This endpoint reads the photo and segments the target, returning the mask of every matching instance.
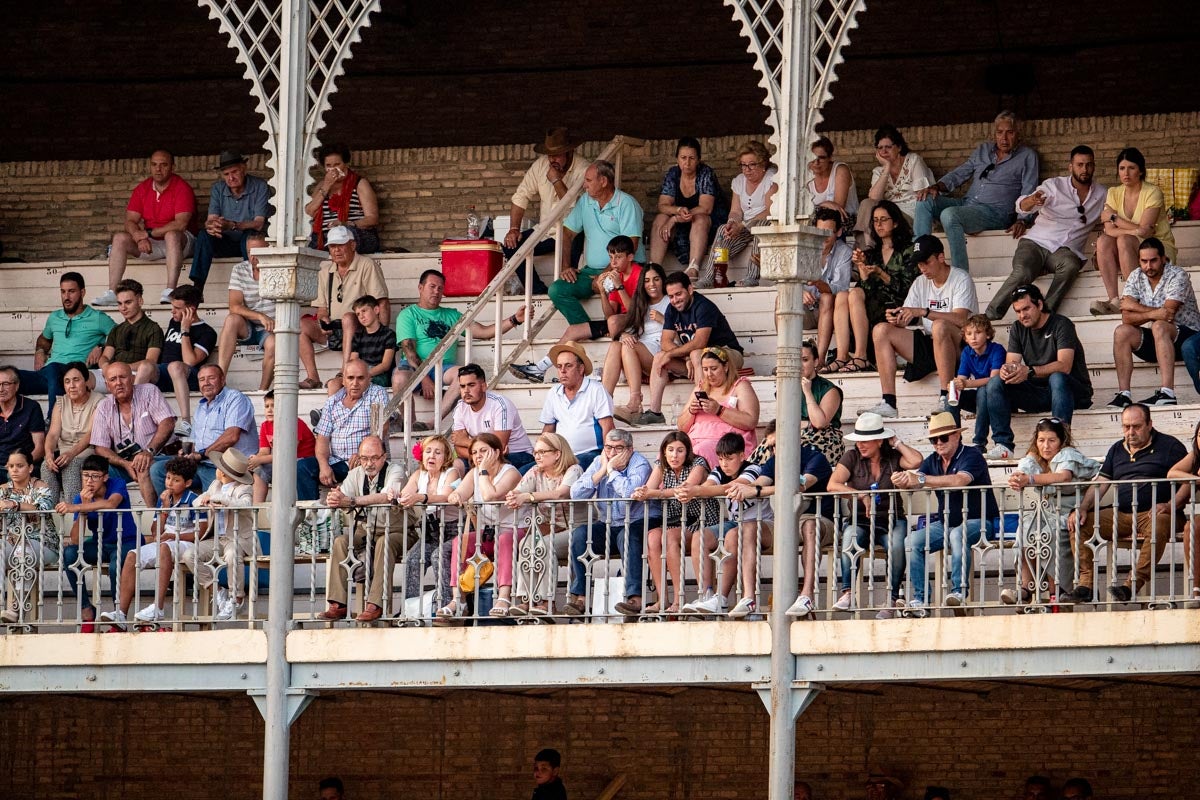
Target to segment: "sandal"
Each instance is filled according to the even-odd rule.
[[[513,606],[511,602],[508,598],[498,598],[492,607],[489,611],[489,616],[495,618],[507,617]]]
[[[525,600],[520,600],[517,602],[512,604],[508,610],[507,615],[510,617],[524,617],[530,613],[529,605]]]
[[[857,357],[853,357],[845,363],[840,371],[844,373],[851,374],[863,372],[872,372],[876,371],[876,367],[864,358]]]
[[[834,374],[843,371],[848,366],[849,362],[834,359],[818,368],[816,372],[821,375],[828,374]]]
[[[298,388],[304,390],[313,390],[322,388],[324,384],[319,378],[307,378],[299,382]]]

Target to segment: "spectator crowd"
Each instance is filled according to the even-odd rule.
[[[431,356],[463,314],[443,304],[446,277],[432,268],[419,276],[415,302],[394,313],[381,264],[378,197],[344,145],[325,145],[310,202],[311,246],[326,250],[311,311],[300,322],[301,389],[329,391],[313,427],[298,422],[297,496],[345,514],[332,544],[325,620],[349,617],[348,582],[365,585],[360,623],[374,622],[390,608],[390,569],[404,560],[413,590],[435,552],[440,590],[432,616],[437,624],[460,625],[487,583],[492,617],[583,617],[596,610],[591,564],[608,555],[623,561],[612,612],[634,618],[692,614],[743,618],[761,612],[760,558],[771,551],[776,513],[774,433],[749,374],[742,333],[707,290],[730,286],[729,259],[749,251],[743,286],[758,284],[759,247],[752,229],[770,218],[779,175],[764,144],[750,141],[738,150],[739,172],[726,191],[694,138],[681,138],[659,194],[647,243],[642,205],[618,187],[613,163],[583,159],[568,130],[549,130],[511,201],[512,227],[502,244],[510,257],[531,235],[521,227],[535,201],[544,213],[580,181],[584,190],[564,219],[561,242],[536,241],[532,252],[561,254],[557,279],[546,282],[528,262],[518,276],[548,297],[567,325],[543,358],[508,369],[519,381],[550,382],[532,438],[516,405],[477,364],[461,363],[455,341],[434,364]],[[1064,175],[1039,182],[1039,161],[1010,112],[994,120],[994,136],[939,179],[892,125],[875,133],[876,165],[865,197],[828,138],[814,141],[809,171],[814,226],[826,233],[820,276],[804,286],[803,301],[817,338],[803,347],[800,536],[804,583],[789,613],[806,617],[819,606],[814,577],[820,549],[838,549],[836,612],[856,609],[865,561],[885,553],[888,597],[877,617],[925,616],[931,590],[926,557],[947,550],[949,591],[941,601],[960,614],[971,601],[972,555],[978,542],[995,540],[1003,522],[988,463],[1018,461],[1008,487],[1040,496],[1039,513],[1022,515],[1017,575],[1005,603],[1095,601],[1093,529],[1137,551],[1133,573],[1107,587],[1112,600],[1127,602],[1153,584],[1153,569],[1173,535],[1184,534],[1188,596],[1200,602],[1190,484],[1200,470],[1200,425],[1188,445],[1154,429],[1151,408],[1177,404],[1175,366],[1180,360],[1200,390],[1200,315],[1190,277],[1179,265],[1161,190],[1145,181],[1146,161],[1134,147],[1117,154],[1117,188],[1097,183],[1095,153],[1085,144],[1072,149]],[[273,396],[267,392],[261,421],[248,394],[226,383],[236,347],[257,344],[264,355],[257,391],[268,391],[273,380],[275,305],[259,292],[257,257],[273,214],[266,185],[236,152],[222,152],[203,220],[170,152],[159,150],[131,197],[108,258],[108,285],[89,306],[81,273],[60,275],[60,301],[37,340],[31,371],[0,366],[0,505],[11,531],[3,554],[49,565],[107,563],[121,590],[105,620],[124,625],[140,568],[160,570],[155,602],[136,614],[144,623],[162,620],[172,564],[193,560],[198,583],[216,587],[216,619],[233,619],[246,600],[241,560],[255,551],[253,504],[264,502],[279,468],[272,460]],[[1072,446],[1072,415],[1094,404],[1092,381],[1076,325],[1060,310],[1082,268],[1091,234],[1107,296],[1091,312],[1118,316],[1112,339],[1122,437],[1099,463]],[[1003,229],[1018,239],[1010,276],[984,309],[969,271],[966,234]],[[432,420],[402,418],[398,424],[423,433],[413,472],[392,458],[378,411],[413,380],[435,410]],[[938,401],[927,417],[925,456],[887,425],[901,414],[896,381],[902,359],[907,382],[937,374]],[[128,258],[166,262],[166,329],[146,315],[142,285],[124,275]],[[229,281],[226,316],[218,332],[199,313],[213,259],[240,256]],[[877,371],[880,400],[859,410],[851,433],[836,376]],[[1161,386],[1143,400],[1131,396],[1134,358],[1157,365]],[[470,323],[474,339],[499,338],[530,320],[525,306],[499,324]],[[1047,414],[1022,455],[1012,429],[1013,412]],[[631,428],[670,426],[656,453],[637,453]],[[663,398],[671,381],[689,386],[688,400],[668,417]],[[130,513],[133,487],[155,515],[142,534]],[[316,364],[321,348],[340,354],[340,370],[325,383]],[[4,620],[21,617],[21,592],[8,586]],[[913,494],[933,490],[933,511],[913,512]],[[1011,310],[1015,318],[1002,345],[992,324]],[[561,563],[569,572],[565,601],[553,600]],[[974,446],[963,443],[963,411],[974,413]],[[607,340],[603,364],[593,364],[587,341]],[[68,521],[61,540],[45,520],[52,509]],[[96,617],[87,592],[79,593],[84,622]],[[629,400],[616,406],[613,395],[623,375]],[[593,320],[584,302],[597,295],[602,318]],[[1033,281],[1046,272],[1054,277],[1046,293]],[[687,556],[697,592],[687,597]],[[1095,492],[1075,492],[1078,481],[1095,481]],[[1115,483],[1116,505],[1099,503]],[[342,569],[360,553],[365,569]],[[178,283],[189,256],[191,284]],[[663,269],[669,251],[682,269]],[[1047,540],[1055,557],[1036,555]]]

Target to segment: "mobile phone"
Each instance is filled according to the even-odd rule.
[[[698,391],[694,393],[697,400],[703,401],[709,399],[707,393],[703,391]]]

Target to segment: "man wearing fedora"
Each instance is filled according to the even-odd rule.
[[[225,566],[229,590],[219,586],[215,594],[216,612],[214,620],[225,621],[235,618],[244,601],[243,558],[254,553],[256,535],[256,512],[251,508],[253,476],[250,469],[248,456],[233,447],[213,455],[214,476],[206,491],[193,501],[193,507],[208,509],[212,536],[198,543],[194,562],[190,559],[183,561],[183,566],[194,570],[197,583],[206,588],[217,583],[217,571],[221,565]]]
[[[188,182],[174,172],[174,156],[169,151],[160,149],[152,154],[149,161],[150,176],[135,187],[126,208],[123,228],[113,236],[108,259],[109,285],[107,290],[93,301],[92,306],[111,307],[117,306],[116,289],[124,275],[129,255],[145,261],[166,260],[167,269],[167,287],[162,294],[162,303],[168,304],[170,292],[176,287],[184,258],[192,253],[197,225],[195,218],[196,204],[194,191]]]
[[[185,455],[197,463],[197,473],[192,487],[198,489],[212,482],[216,471],[215,455],[234,448],[247,457],[258,453],[258,435],[253,405],[249,398],[241,392],[225,385],[226,376],[217,364],[206,364],[199,369],[197,379],[201,397],[192,423],[193,452]],[[156,495],[160,496],[165,487],[167,461],[158,458],[149,471]]]
[[[918,469],[895,473],[892,478],[893,484],[900,489],[935,490],[938,506],[937,513],[922,517],[926,524],[909,533],[905,547],[908,563],[908,579],[913,597],[908,604],[907,616],[921,618],[926,616],[926,556],[949,546],[951,593],[946,596],[945,603],[954,610],[956,617],[964,615],[971,571],[972,549],[986,530],[989,536],[995,532],[999,513],[986,462],[978,449],[962,444],[961,428],[949,411],[931,414],[928,424],[928,438],[935,452],[926,457]],[[984,487],[971,490],[966,487]]]
[[[557,433],[569,443],[582,468],[586,470],[601,451],[605,436],[614,428],[612,399],[601,383],[590,376],[594,365],[579,342],[565,342],[552,347],[549,354],[559,381],[547,395],[539,419],[543,426],[543,433]]]
[[[539,156],[528,169],[511,199],[511,226],[503,242],[503,250],[506,260],[532,235],[533,227],[522,232],[521,227],[527,210],[533,201],[538,201],[541,216],[545,217],[556,202],[564,196],[571,184],[580,181],[590,162],[574,155],[579,142],[565,127],[556,127],[547,131],[544,140],[533,148]],[[556,231],[552,230],[534,246],[533,255],[538,256],[554,253]],[[540,276],[530,267],[530,274],[526,274],[523,264],[519,275],[523,282],[532,279],[534,294],[545,294],[548,288]],[[572,263],[576,262],[582,250],[582,236],[573,241]]]
[[[189,278],[203,292],[214,257],[248,257],[246,242],[250,234],[265,234],[271,209],[269,203],[269,186],[264,179],[247,174],[247,160],[241,153],[226,150],[221,153],[217,170],[222,178],[213,184],[205,224],[196,237],[193,260]]]

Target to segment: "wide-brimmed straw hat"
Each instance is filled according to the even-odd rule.
[[[570,135],[566,127],[556,127],[547,131],[543,142],[534,145],[534,151],[539,154],[546,155],[558,155],[574,149],[582,142]]]
[[[855,422],[854,431],[844,436],[844,440],[853,442],[879,440],[889,440],[896,436],[895,431],[884,426],[883,418],[879,414],[867,412],[860,415]]]
[[[556,363],[558,355],[565,352],[571,353],[578,357],[583,363],[585,375],[591,375],[593,371],[593,364],[583,347],[579,342],[571,341],[558,344],[552,347],[549,352],[549,357],[552,363]]]
[[[942,412],[933,413],[928,420],[928,438],[932,438],[962,431],[966,429],[956,423],[953,415],[949,412]]]

